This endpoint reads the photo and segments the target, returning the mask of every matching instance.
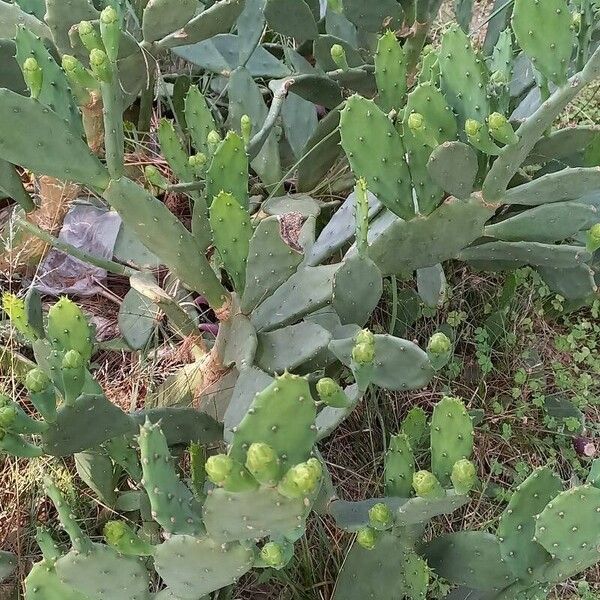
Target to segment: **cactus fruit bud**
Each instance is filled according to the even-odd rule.
[[[327,405],[336,408],[345,408],[349,406],[350,402],[343,390],[337,382],[330,378],[326,377],[319,380],[316,385],[317,392],[321,401]]]
[[[477,136],[481,129],[482,125],[481,123],[473,119],[467,119],[465,125],[465,131],[467,136],[472,137]]]
[[[103,9],[100,15],[100,28],[102,40],[109,60],[114,63],[118,59],[118,54],[120,35],[120,26],[119,17],[116,10],[110,5]]]
[[[252,122],[250,117],[245,113],[241,118],[240,123],[242,139],[243,139],[246,146],[249,144],[251,138],[252,128]]]
[[[91,53],[94,49],[103,50],[103,44],[100,36],[90,21],[81,21],[78,25],[78,33],[82,43],[87,50]]]
[[[508,79],[505,72],[501,70],[495,70],[491,75],[490,80],[492,84],[499,87],[508,85]]]
[[[221,141],[221,137],[219,133],[215,130],[211,130],[207,136],[207,143],[208,149],[210,154],[213,155]]]
[[[281,494],[289,498],[298,498],[312,494],[317,488],[322,473],[322,469],[317,459],[311,459],[305,463],[301,463],[289,469],[279,484],[278,489]]]
[[[375,337],[373,333],[368,329],[363,329],[355,336],[354,340],[356,344],[363,344],[374,345],[375,341]]]
[[[144,169],[144,174],[146,179],[151,185],[163,190],[167,188],[169,184],[167,180],[158,170],[155,166],[151,165],[146,165]]]
[[[413,487],[417,495],[421,497],[428,498],[440,497],[444,495],[444,491],[440,483],[433,473],[423,470],[416,472],[413,476]]]
[[[449,352],[451,348],[451,341],[445,334],[441,332],[437,332],[431,337],[427,346],[427,352],[434,354],[443,354]]]
[[[571,24],[572,28],[576,31],[579,31],[581,24],[582,17],[581,12],[575,10],[572,14],[572,19]]]
[[[475,485],[477,478],[475,465],[467,459],[461,459],[454,464],[451,475],[451,480],[457,493],[462,494],[467,494]]]
[[[347,60],[346,53],[344,49],[341,45],[337,44],[333,44],[330,50],[330,54],[332,59],[338,68],[345,71],[349,69],[349,66]]]
[[[239,492],[254,490],[258,487],[258,483],[244,467],[225,454],[220,454],[209,457],[206,462],[205,467],[206,473],[209,479],[216,485],[223,487],[226,491]]]
[[[67,352],[63,358],[62,363],[62,367],[66,369],[79,369],[83,367],[85,363],[82,356],[77,350],[72,349]]]
[[[515,144],[519,139],[512,127],[504,115],[494,112],[488,118],[488,123],[490,134],[498,141],[505,144]]]
[[[73,56],[64,54],[62,58],[62,66],[68,78],[72,85],[79,86],[89,90],[97,88],[97,82],[93,76],[88,72],[80,61]]]
[[[120,553],[126,556],[152,556],[154,553],[152,546],[138,537],[129,525],[122,521],[110,521],[105,524],[103,531],[104,536],[108,544],[113,547]]]
[[[266,565],[278,569],[284,566],[287,562],[285,555],[284,548],[279,544],[275,542],[267,542],[260,551],[260,557]]]
[[[7,430],[11,428],[15,421],[17,416],[17,409],[13,406],[7,405],[0,408],[0,429]]]
[[[38,98],[42,88],[43,78],[43,72],[36,59],[31,56],[24,61],[22,69],[24,79],[30,92],[31,98],[36,99]]]
[[[592,253],[600,249],[600,223],[594,225],[588,230],[587,235],[587,240],[586,247],[588,252]]]
[[[193,170],[196,177],[200,177],[204,174],[207,158],[205,154],[201,153],[198,153],[189,157],[188,162],[190,166]]]
[[[371,527],[382,532],[389,529],[393,526],[393,516],[388,506],[382,503],[377,503],[369,511],[369,518]]]
[[[417,112],[414,112],[409,115],[408,120],[408,125],[410,129],[414,132],[418,132],[424,130],[424,123],[425,119],[424,119],[423,115]]]
[[[250,473],[254,476],[256,480],[263,484],[272,485],[276,483],[279,475],[279,462],[277,454],[268,444],[262,443],[252,443],[248,449],[246,460],[246,467]]]
[[[368,550],[372,550],[375,548],[378,536],[378,532],[370,527],[366,527],[359,530],[357,534],[356,540],[359,545]]]
[[[107,83],[111,82],[111,70],[108,58],[105,52],[99,49],[93,49],[90,53],[90,66],[94,75],[99,81]]]
[[[354,346],[352,350],[352,358],[357,364],[362,365],[372,364],[375,356],[375,351],[374,346],[367,344],[363,343],[359,343]]]
[[[31,393],[40,393],[48,389],[51,382],[49,378],[42,370],[38,368],[34,368],[28,372],[25,378],[25,386],[27,390]]]

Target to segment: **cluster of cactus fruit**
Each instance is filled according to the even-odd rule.
[[[425,386],[452,356],[452,341],[441,332],[433,335],[424,351],[411,341],[362,329],[381,299],[384,276],[416,273],[422,298],[435,296],[444,279],[442,262],[455,258],[481,269],[502,270],[532,264],[552,288],[574,302],[595,293],[600,230],[595,192],[600,186],[595,128],[549,131],[558,115],[582,88],[600,77],[600,50],[589,56],[593,26],[585,9],[573,16],[565,0],[515,0],[511,28],[496,32],[484,58],[458,25],[444,31],[439,49],[422,48],[440,2],[329,1],[323,20],[318,2],[305,0],[221,0],[202,7],[195,0],[135,2],[133,19],[122,3],[46,0],[43,15],[0,1],[0,58],[10,66],[0,74],[0,114],[9,126],[0,133],[0,187],[29,211],[36,208],[14,166],[88,187],[120,214],[125,228],[189,290],[201,296],[214,311],[220,326],[213,344],[201,338],[196,321],[142,268],[104,261],[103,266],[130,277],[129,302],[154,303],[181,335],[192,340],[204,381],[227,398],[222,423],[196,408],[160,408],[127,413],[110,403],[91,373],[95,333],[79,308],[63,297],[43,316],[40,297],[32,290],[24,300],[5,294],[2,305],[22,339],[32,347],[37,365],[23,380],[38,420],[18,402],[0,395],[0,450],[18,457],[73,456],[80,477],[104,503],[127,516],[104,526],[105,545],[89,540],[54,483],[44,482],[73,547],[65,554],[44,528],[37,532],[43,556],[26,580],[26,599],[121,600],[194,600],[231,584],[254,567],[282,569],[290,562],[312,509],[332,515],[339,527],[357,534],[336,586],[335,599],[425,599],[432,571],[457,585],[452,599],[512,600],[545,598],[548,588],[598,562],[600,493],[595,480],[566,491],[549,468],[538,469],[515,491],[495,534],[466,530],[422,541],[432,518],[461,509],[478,483],[472,455],[474,427],[462,401],[447,396],[436,405],[429,426],[422,410],[412,409],[399,434],[391,438],[385,461],[385,497],[352,503],[337,498],[316,445],[352,412],[371,385],[404,392]],[[177,184],[150,166],[138,181],[126,176],[124,111],[141,92],[141,125],[154,93],[154,61],[168,50],[227,80],[228,119],[192,84],[181,97],[177,123],[162,119],[157,129],[159,146]],[[300,195],[279,196],[285,160],[298,169],[297,190],[310,191],[343,153],[357,179],[354,191],[318,234],[319,203]],[[166,190],[186,192],[192,203],[190,230],[155,196]],[[261,45],[266,22],[271,30],[298,42],[279,61]],[[253,171],[271,193],[257,210],[248,188]],[[530,83],[511,90],[512,72],[530,64],[536,72]],[[273,77],[269,110],[253,77]],[[0,578],[13,571],[14,556],[0,553]],[[420,465],[419,457],[429,430],[431,462]],[[356,382],[343,388],[336,380],[344,365]],[[293,159],[280,154],[279,123]],[[403,46],[394,32],[404,24],[412,28]],[[122,330],[125,340],[138,350],[137,332]],[[510,111],[529,110],[516,130]],[[300,53],[311,42],[314,68]],[[331,111],[317,123],[315,102]],[[542,22],[552,34],[542,35],[532,24]],[[188,471],[177,459],[187,449]],[[201,388],[195,406],[206,405]],[[209,453],[219,442],[224,453]]]

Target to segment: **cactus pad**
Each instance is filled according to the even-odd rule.
[[[452,491],[447,491],[444,496],[438,497],[416,497],[410,499],[398,509],[397,516],[397,523],[403,525],[416,525],[420,523],[426,523],[434,517],[443,514],[449,514],[466,504],[469,500],[469,496],[456,494]]]
[[[73,302],[64,296],[52,306],[48,312],[47,338],[55,349],[66,352],[70,350],[76,350],[86,363],[91,359],[94,339],[94,333],[81,309]]]
[[[148,421],[140,429],[139,442],[143,475],[143,483],[150,501],[153,517],[168,533],[186,533],[195,535],[203,531],[200,515],[194,511],[195,501],[192,493],[183,482],[179,480],[173,465],[165,437],[160,428],[159,424],[153,425]]]
[[[478,169],[477,153],[469,146],[458,141],[450,141],[442,144],[433,151],[427,164],[428,173],[439,186],[454,197],[461,199],[468,198],[472,192]]]
[[[345,0],[344,5],[344,15],[361,30],[365,30],[369,32],[376,32],[380,31],[385,27],[392,29],[398,29],[402,26],[403,18],[403,13],[402,6],[394,0],[381,0],[375,3],[369,3],[362,0]]]
[[[191,86],[189,89],[185,99],[185,118],[187,126],[189,130],[193,145],[198,153],[202,153],[208,156],[208,151],[207,140],[209,132],[217,129],[216,123],[204,97],[196,86]]]
[[[388,533],[383,533],[377,541],[374,550],[366,550],[355,542],[345,561],[336,585],[334,600],[397,600],[403,598],[414,600],[425,600],[429,581],[429,570],[426,563],[412,549],[403,546],[397,537]]]
[[[431,458],[432,470],[443,486],[451,486],[451,475],[453,466],[458,460],[470,458],[473,448],[473,425],[464,405],[458,398],[445,397],[434,408],[431,424]]]
[[[256,361],[257,366],[266,372],[274,374],[293,369],[314,358],[322,351],[326,349],[331,339],[331,333],[316,323],[303,322],[269,332],[259,334]]]
[[[429,382],[434,373],[426,353],[412,342],[386,334],[377,334],[375,338],[375,357],[372,372],[372,383],[386,389],[403,391],[421,388]],[[341,340],[333,340],[330,344],[329,348],[344,365],[350,366],[352,362],[352,350],[355,344],[353,337]]]
[[[247,449],[251,443],[258,442],[266,443],[278,453],[284,471],[293,466],[306,460],[310,455],[316,439],[316,428],[314,424],[316,416],[316,407],[307,380],[301,377],[287,373],[275,379],[266,389],[256,395],[247,413],[235,430],[230,454],[233,459],[243,464],[245,463]]]
[[[405,53],[394,32],[389,30],[379,38],[377,49],[374,57],[375,63],[375,74],[378,91],[377,103],[384,112],[389,113],[392,109],[399,110],[404,104],[406,99],[407,83],[407,69]]]
[[[566,81],[567,72],[572,52],[574,38],[571,14],[566,0],[516,0],[513,10],[512,19],[512,27],[520,46],[529,57],[537,70],[548,80],[560,85]],[[544,26],[543,33],[538,26],[542,22]]]
[[[160,39],[170,33],[174,32],[187,24],[190,19],[194,16],[197,9],[197,4],[195,0],[179,0],[175,10],[171,0],[150,0],[146,5],[143,12],[142,28],[144,41],[151,43]]]
[[[354,95],[347,100],[346,105],[341,114],[340,126],[342,145],[355,175],[364,178],[370,191],[390,210],[402,218],[409,219],[414,216],[410,174],[404,157],[405,151],[401,137],[388,117],[373,101]]]
[[[498,528],[497,534],[500,541],[500,549],[503,558],[515,576],[526,579],[531,570],[546,562],[550,557],[538,543],[532,541],[535,535],[535,516],[539,514],[551,500],[561,492],[562,486],[560,479],[548,467],[537,469],[514,491],[509,503],[501,517]]]
[[[304,498],[289,499],[283,496],[274,488],[262,487],[256,490],[239,493],[229,492],[220,488],[212,490],[208,495],[203,508],[203,519],[208,534],[217,542],[228,542],[237,540],[256,539],[277,535],[288,535],[295,539],[297,533],[304,531],[305,521],[309,511],[309,505],[305,504]]]
[[[415,469],[415,463],[413,454],[408,437],[404,434],[399,434],[391,437],[390,442],[385,458],[384,478],[385,482],[385,492],[387,496],[407,497],[411,494],[412,488],[412,480]]]
[[[184,147],[176,131],[173,122],[164,118],[160,120],[157,130],[158,138],[162,154],[166,159],[173,172],[177,178],[183,181],[191,181],[194,177],[194,172],[189,163],[187,150]]]
[[[580,554],[586,554],[595,550],[598,559],[598,553],[597,549],[600,543],[600,531],[597,525],[600,512],[600,489],[589,485],[583,485],[563,492],[550,502],[539,515],[535,527],[535,539],[554,557],[566,562],[578,559]]]
[[[187,535],[174,535],[157,547],[155,555],[155,568],[161,577],[169,587],[173,594],[182,600],[195,600],[209,593],[233,583],[252,568],[254,557],[252,549],[239,543],[219,544],[207,537],[195,537]]]

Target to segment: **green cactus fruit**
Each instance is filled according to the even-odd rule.
[[[326,377],[319,380],[316,385],[316,389],[320,400],[327,405],[336,408],[345,408],[350,405],[350,401],[339,384],[334,380],[328,377]]]
[[[387,505],[383,503],[376,503],[369,511],[369,522],[371,527],[379,531],[384,531],[390,529],[393,525],[393,514]]]
[[[198,178],[200,178],[203,176],[206,169],[207,158],[204,153],[197,153],[189,157],[188,162],[193,171],[194,175]]]
[[[78,59],[73,56],[66,54],[62,56],[62,66],[71,84],[71,85],[89,90],[97,89],[98,85],[98,82],[88,71]]]
[[[599,249],[600,249],[600,222],[591,227],[588,231],[586,237],[586,248],[588,252],[592,253]]]
[[[13,294],[6,292],[2,294],[2,307],[10,319],[11,323],[17,331],[30,341],[36,341],[39,337],[34,328],[29,325],[26,312],[25,301]]]
[[[472,490],[476,483],[477,477],[475,465],[469,459],[461,459],[454,464],[451,476],[451,480],[455,490],[459,494],[466,494]]]
[[[339,44],[333,44],[330,49],[330,54],[332,59],[338,68],[344,70],[344,71],[349,69],[346,53],[343,47]]]
[[[371,331],[367,329],[362,329],[354,338],[355,344],[365,344],[374,346],[375,342],[375,336]]]
[[[284,549],[281,544],[274,542],[267,542],[262,548],[260,552],[260,557],[265,564],[273,568],[278,569],[282,568],[287,562]]]
[[[494,112],[488,118],[489,132],[495,140],[508,145],[517,143],[519,139],[512,126],[506,118],[505,116],[497,112]]]
[[[274,449],[267,444],[263,443],[252,443],[248,449],[246,460],[246,467],[256,480],[265,485],[273,485],[277,482],[279,477],[280,465],[278,457]]]
[[[452,344],[450,339],[442,332],[436,332],[430,339],[427,346],[427,353],[433,368],[436,370],[443,368],[448,362],[452,353]]]
[[[139,537],[128,524],[123,521],[108,521],[103,528],[103,533],[107,543],[114,548],[120,553],[126,556],[151,556],[155,553],[152,545],[146,542]]]
[[[435,498],[444,496],[444,491],[438,479],[431,472],[424,470],[416,472],[413,476],[413,488],[418,496],[425,498]]]
[[[493,142],[489,134],[488,128],[480,122],[474,119],[467,119],[465,125],[465,131],[468,140],[471,145],[482,152],[491,156],[499,155],[501,149]]]
[[[16,434],[41,434],[48,430],[48,424],[43,421],[38,421],[28,416],[18,404],[6,396],[0,394],[0,429],[6,430]]]
[[[239,492],[250,491],[258,488],[259,484],[252,476],[245,467],[225,454],[219,454],[208,458],[205,465],[205,469],[208,477],[212,482],[228,491],[235,492]]]
[[[82,356],[77,350],[71,349],[66,352],[61,364],[64,369],[79,369],[85,365],[85,362]]]
[[[107,54],[103,50],[95,49],[90,52],[90,67],[95,77],[101,82],[106,83],[110,83],[112,79],[110,64]]]
[[[90,21],[81,21],[77,27],[78,33],[82,43],[84,46],[90,53],[94,50],[103,50],[102,40],[98,32]]]
[[[51,381],[49,377],[39,368],[34,368],[28,372],[25,378],[25,386],[30,393],[38,393],[43,392],[50,387]]]
[[[375,349],[372,345],[364,343],[356,343],[352,350],[352,359],[359,365],[368,365],[373,363],[375,355]]]
[[[33,99],[38,99],[40,93],[42,89],[43,73],[38,61],[34,57],[29,57],[24,61],[22,69],[25,82],[29,88],[30,94]]]
[[[311,495],[316,491],[321,477],[321,469],[320,465],[316,459],[310,459],[310,461],[296,465],[290,469],[288,471],[278,485],[278,489],[281,494],[288,498],[298,498]]]
[[[245,114],[240,117],[240,128],[243,141],[244,139],[244,143],[247,147],[251,138],[253,124],[251,119],[249,115]]]
[[[118,12],[110,5],[103,9],[100,15],[100,29],[102,41],[108,57],[110,61],[114,63],[118,59],[119,43],[121,34],[120,29],[120,21]]]
[[[374,529],[370,527],[364,527],[357,532],[356,540],[358,544],[367,550],[372,550],[375,548],[378,537],[378,532]]]
[[[508,85],[509,82],[505,71],[501,70],[496,70],[491,74],[490,78],[490,82],[496,87],[502,87]]]
[[[144,168],[144,174],[147,181],[153,186],[162,190],[168,189],[169,182],[160,172],[154,165],[146,165]]]
[[[47,337],[53,347],[58,350],[66,352],[71,349],[77,350],[87,364],[90,360],[93,348],[93,331],[82,311],[76,304],[64,296],[49,309],[48,317]]]
[[[425,145],[431,148],[435,148],[439,145],[439,141],[434,135],[431,127],[428,127],[424,116],[418,112],[412,112],[407,119],[408,126],[412,133]]]
[[[42,456],[44,454],[43,449],[27,442],[19,435],[5,431],[0,429],[0,451],[6,452],[8,454],[16,457],[31,458]]]
[[[10,430],[16,418],[16,411],[14,407],[9,405],[0,407],[0,429],[6,430]]]
[[[222,139],[219,133],[215,130],[211,130],[208,134],[207,139],[207,147],[210,155],[212,156],[215,152]]]

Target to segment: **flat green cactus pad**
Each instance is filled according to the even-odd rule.
[[[516,577],[527,578],[529,572],[548,561],[550,557],[541,545],[533,541],[535,535],[536,517],[556,495],[562,491],[562,481],[548,467],[537,469],[515,490],[507,507],[501,517],[497,533],[500,543],[500,549],[503,558]]]
[[[369,514],[369,510],[376,504],[384,504],[394,513],[403,505],[408,501],[408,498],[392,497],[383,497],[379,498],[372,498],[367,500],[354,502],[337,499],[333,500],[328,507],[328,511],[334,518],[337,526],[347,531],[355,532],[364,527],[368,526],[370,521]]]
[[[413,452],[409,442],[408,436],[404,434],[399,434],[391,437],[390,442],[385,458],[385,466],[384,470],[385,488],[386,495],[398,497],[409,497],[412,491],[412,479],[415,469],[415,464]]]
[[[155,555],[155,568],[161,577],[175,595],[183,600],[192,600],[231,584],[251,569],[254,561],[254,551],[249,547],[238,543],[220,544],[207,537],[195,537],[187,535],[174,535],[157,547]]]
[[[12,574],[16,567],[16,557],[13,553],[6,551],[0,551],[0,582],[7,578]]]
[[[63,583],[86,596],[100,600],[149,600],[149,575],[142,561],[137,558],[123,556],[108,546],[92,543],[86,552],[77,552],[73,550],[56,562],[56,572]]]
[[[80,353],[85,362],[89,361],[92,354],[94,339],[94,332],[80,308],[72,301],[63,296],[48,311],[47,337],[53,347],[61,351],[75,350]]]
[[[65,584],[61,580],[57,574],[53,563],[49,561],[43,560],[34,564],[24,583],[25,587],[25,597],[29,600],[90,600],[89,597]]]
[[[316,413],[316,408],[307,380],[298,376],[287,373],[275,379],[266,389],[256,395],[246,415],[239,424],[234,433],[230,454],[233,459],[244,464],[246,459],[246,450],[253,442],[262,442],[271,446],[279,454],[283,471],[299,463],[303,462],[309,457],[316,440],[316,428],[314,424]]]
[[[91,0],[72,0],[68,3],[63,0],[46,0],[46,12],[45,19],[51,31],[53,41],[61,53],[66,54],[72,54],[73,50],[69,38],[69,32],[72,27],[83,20],[93,21],[99,18],[99,11],[95,8]],[[87,59],[87,56],[80,56],[79,59]]]
[[[403,19],[403,12],[401,4],[393,0],[381,0],[375,3],[369,3],[362,0],[346,0],[344,3],[344,15],[361,30],[365,30],[369,32],[376,32],[380,31],[386,27],[392,29],[397,29],[401,27]]]
[[[216,542],[227,542],[239,540],[254,539],[280,535],[293,535],[299,530],[303,532],[306,518],[310,509],[304,502],[304,498],[290,499],[283,496],[274,488],[262,487],[256,490],[240,493],[228,492],[221,488],[214,489],[209,493],[204,505],[203,513],[204,523],[208,533]]]
[[[375,66],[375,74],[378,91],[377,103],[383,111],[389,113],[392,109],[399,110],[404,104],[406,99],[407,83],[407,68],[405,52],[393,31],[389,30],[380,37],[374,58]]]
[[[600,530],[598,526],[600,511],[600,489],[587,484],[565,491],[552,500],[548,504],[539,515],[535,527],[535,539],[554,557],[566,562],[577,559],[580,553],[587,553],[590,548],[597,548],[600,543]]]
[[[377,541],[374,550],[367,550],[355,543],[349,553],[336,583],[334,600],[397,600],[403,598],[414,600],[425,599],[429,581],[429,570],[425,561],[411,549],[403,545],[399,538],[389,533],[383,533]]]
[[[448,534],[435,538],[425,546],[424,555],[430,567],[435,570],[438,575],[458,584],[477,590],[498,592],[516,580],[501,557],[499,540],[489,533],[476,531],[463,531],[455,533]]]
[[[473,189],[478,169],[477,153],[469,146],[457,141],[449,141],[440,145],[432,152],[427,165],[428,173],[440,187],[456,198],[468,198]]]
[[[217,126],[215,122],[211,111],[207,104],[205,97],[203,96],[197,86],[191,86],[185,98],[185,120],[191,136],[194,147],[198,153],[203,153],[208,156],[207,138],[210,131],[217,130]]]
[[[444,496],[437,498],[432,498],[416,497],[410,499],[398,509],[397,516],[397,523],[404,525],[414,525],[426,522],[436,516],[451,513],[463,506],[469,501],[469,497],[465,495],[460,495],[453,492],[455,491],[447,491]]]
[[[180,0],[177,4],[176,11],[171,0],[151,0],[147,3],[143,13],[142,27],[144,40],[150,43],[160,39],[168,34],[180,29],[194,16],[197,9],[197,4],[196,0]]]

